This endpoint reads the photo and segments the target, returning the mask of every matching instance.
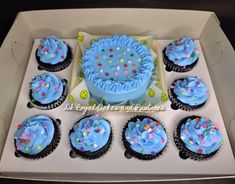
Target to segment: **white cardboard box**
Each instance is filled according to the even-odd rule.
[[[202,47],[209,71],[220,107],[229,138],[235,153],[235,98],[234,94],[235,90],[235,54],[233,49],[219,25],[219,22],[215,14],[211,12],[174,10],[144,9],[76,9],[72,10],[57,10],[35,11],[23,12],[19,13],[11,29],[3,43],[0,52],[0,60],[1,64],[0,73],[0,82],[1,86],[0,95],[1,104],[0,113],[0,154],[4,145],[18,96],[24,76],[34,39],[53,34],[59,35],[64,38],[75,38],[78,31],[85,31],[94,34],[103,34],[101,35],[121,33],[132,35],[148,35],[152,34],[157,35],[159,39],[174,39],[186,34],[195,39],[199,39]],[[62,172],[58,175],[43,173],[36,174],[32,172],[30,175],[20,175],[17,173],[11,173],[11,177],[17,178],[49,180],[84,181],[138,181],[176,180],[211,178],[231,178],[235,176],[235,169],[231,174],[227,175],[222,174],[212,175],[207,175],[203,174],[199,175],[178,174],[164,175],[160,174],[152,175],[119,174],[115,175],[111,174],[92,174],[86,173],[77,176]],[[235,164],[234,158],[230,161]],[[1,177],[7,177],[3,173]]]

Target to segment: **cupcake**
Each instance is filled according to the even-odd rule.
[[[153,159],[157,157],[162,153],[166,146],[168,140],[165,128],[164,128],[160,122],[151,117],[145,116],[136,116],[128,121],[124,128],[122,136],[123,143],[126,150],[125,155],[127,158],[131,158],[133,156],[139,159],[145,160],[149,160]]]
[[[58,37],[56,36],[48,36],[47,38],[40,40],[40,44],[37,50],[36,51],[36,59],[39,65],[39,69],[42,70],[46,70],[52,72],[57,72],[62,70],[69,66],[69,65],[71,62],[72,55],[70,47],[63,41]]]
[[[14,140],[16,151],[15,153],[17,157],[21,156],[32,159],[37,159],[42,158],[50,154],[57,146],[60,140],[60,132],[59,125],[60,121],[58,120],[54,120],[51,118],[47,116],[43,115],[35,115],[37,116],[32,116],[26,119],[20,124],[19,123],[18,128],[14,135]]]
[[[190,111],[202,107],[206,102],[208,98],[208,94],[209,94],[208,88],[204,82],[199,78],[195,76],[189,76],[191,77],[182,78],[174,81],[171,85],[169,89],[169,98],[171,101],[171,106],[173,110],[181,109],[186,111]]]
[[[33,78],[31,83],[30,84],[29,95],[30,101],[27,106],[30,108],[35,107],[39,109],[46,110],[52,109],[57,107],[62,104],[65,100],[67,95],[67,82],[65,79],[61,80],[57,75],[49,73],[43,73],[45,74],[38,75]]]
[[[193,39],[187,37],[183,37],[171,43],[163,50],[163,54],[164,58],[163,59],[166,66],[166,70],[169,71],[183,72],[187,72],[191,70],[196,64],[198,60],[199,56],[199,50],[196,45]]]
[[[93,115],[85,117],[79,120],[74,126],[69,135],[72,150],[77,156],[81,156],[82,158],[91,159],[95,159],[100,157],[108,150],[111,143],[112,137],[112,132],[110,124],[107,120],[101,117],[100,115],[96,114],[97,115]]]
[[[218,124],[214,124],[212,121],[205,117],[195,116],[191,116],[185,118],[181,120],[174,133],[174,138],[176,145],[180,151],[179,154],[182,159],[185,159],[190,158],[194,160],[204,160],[209,158],[213,156],[220,148],[222,144],[222,136],[220,132],[219,133],[219,128]]]

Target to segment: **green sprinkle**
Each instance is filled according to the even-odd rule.
[[[134,54],[132,53],[129,55],[132,57],[134,57]]]

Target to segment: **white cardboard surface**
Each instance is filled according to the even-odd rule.
[[[38,43],[37,39],[31,53],[30,59],[14,114],[6,142],[1,161],[0,170],[4,175],[10,175],[13,173],[19,173],[24,174],[31,173],[44,175],[43,173],[58,175],[62,174],[66,175],[80,174],[84,173],[89,174],[128,174],[159,175],[175,175],[175,174],[204,176],[209,175],[230,175],[235,174],[235,163],[233,155],[216,98],[211,81],[202,52],[201,47],[199,47],[200,51],[200,58],[194,69],[188,73],[184,73],[166,72],[166,78],[168,86],[175,79],[191,75],[195,75],[200,76],[209,88],[209,99],[205,106],[198,110],[193,112],[185,112],[180,110],[174,111],[170,108],[169,100],[166,104],[167,111],[148,114],[162,121],[166,128],[169,136],[169,142],[167,148],[161,156],[151,161],[142,161],[134,158],[127,160],[124,156],[124,148],[122,144],[121,137],[123,127],[128,119],[136,115],[135,113],[108,112],[100,114],[110,120],[113,130],[113,139],[112,144],[109,150],[104,156],[99,159],[93,160],[86,160],[79,158],[70,158],[69,154],[70,148],[68,134],[73,125],[78,119],[82,117],[82,114],[78,112],[64,112],[65,102],[59,107],[55,109],[47,111],[43,111],[36,109],[28,109],[26,105],[28,101],[28,84],[34,75],[44,72],[37,70],[37,65],[34,56]],[[178,155],[178,150],[175,145],[173,139],[173,130],[179,121],[184,117],[193,114],[202,116],[206,116],[211,120],[220,124],[221,130],[223,136],[224,144],[218,153],[209,160],[205,161],[181,160]],[[62,120],[61,129],[62,134],[60,143],[56,149],[48,156],[39,160],[33,160],[15,157],[14,152],[14,141],[13,136],[16,129],[17,125],[27,117],[35,114],[44,114],[49,115],[54,118],[58,118]],[[70,76],[71,64],[68,68],[60,72],[56,72],[60,77],[65,78],[69,81]],[[171,41],[167,40],[159,40],[162,48]],[[75,46],[75,40],[65,40],[71,47]],[[198,41],[196,42],[200,46]]]

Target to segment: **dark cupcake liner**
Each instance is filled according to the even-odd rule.
[[[168,144],[168,140],[170,139],[167,139],[167,141],[166,145],[161,151],[154,155],[150,154],[142,154],[135,151],[131,148],[131,144],[126,140],[125,135],[125,131],[128,127],[128,123],[131,121],[135,122],[138,120],[136,119],[143,120],[145,118],[149,118],[153,120],[154,121],[158,121],[152,117],[139,115],[134,117],[129,120],[128,121],[125,125],[123,129],[122,136],[122,138],[123,144],[126,150],[125,153],[125,155],[128,159],[134,157],[141,160],[152,160],[158,157],[163,154],[164,150],[165,151]],[[167,132],[165,128],[161,123],[166,133],[167,135]]]
[[[187,72],[191,71],[196,64],[198,62],[199,58],[193,63],[190,65],[183,66],[179,66],[175,64],[170,60],[168,58],[165,54],[165,51],[166,47],[163,51],[163,61],[166,66],[166,68],[165,66],[166,71],[170,72],[171,71],[179,72],[184,73],[182,72]]]
[[[174,110],[180,109],[186,111],[192,111],[200,108],[204,106],[207,101],[204,102],[204,103],[197,105],[191,106],[188,104],[184,103],[177,99],[177,97],[173,90],[174,89],[170,87],[172,86],[170,86],[168,90],[168,95],[171,102],[171,108]],[[182,80],[185,78],[180,78],[182,79],[178,79],[174,81],[171,85],[173,85],[177,80]]]
[[[44,63],[40,61],[40,57],[37,56],[38,49],[37,49],[35,54],[36,58],[37,61],[39,65],[38,69],[41,70],[45,70],[51,72],[58,72],[62,70],[63,70],[69,66],[72,61],[72,53],[71,49],[67,44],[68,50],[67,55],[63,62],[60,62],[56,64],[52,65],[53,64]]]
[[[179,150],[179,154],[180,158],[184,159],[188,159],[189,158],[193,160],[199,161],[204,160],[206,160],[212,157],[217,153],[219,149],[209,154],[205,154],[197,153],[193,152],[187,148],[186,149],[184,142],[181,140],[180,135],[181,127],[190,117],[190,119],[201,118],[200,116],[196,116],[192,115],[194,116],[189,116],[181,120],[176,128],[176,129],[173,134],[174,138],[174,141],[176,146]]]
[[[60,141],[61,135],[60,127],[61,121],[58,119],[54,120],[51,118],[49,118],[53,121],[54,129],[55,127],[54,134],[53,138],[50,144],[43,149],[40,153],[33,155],[28,154],[17,150],[15,152],[16,157],[24,157],[30,159],[40,159],[45,157],[49,155],[55,150],[58,145]],[[16,147],[16,141],[14,141],[15,149]]]
[[[33,98],[32,94],[32,90],[29,91],[29,94],[30,102],[28,102],[27,107],[30,108],[35,108],[43,110],[49,110],[59,107],[65,100],[67,96],[68,91],[67,84],[67,80],[65,79],[62,80],[63,86],[63,90],[62,94],[59,99],[52,102],[48,104],[42,104]]]
[[[106,118],[105,120],[109,123],[111,130],[110,135],[108,140],[106,144],[101,148],[98,150],[94,152],[87,151],[83,151],[83,152],[75,148],[72,144],[71,139],[70,141],[70,145],[72,149],[71,151],[76,155],[73,157],[79,157],[90,160],[96,159],[101,157],[108,151],[110,146],[112,142],[112,128],[110,123]],[[92,116],[90,115],[86,116],[85,116],[78,121],[76,122],[74,126],[77,124],[83,119]],[[71,133],[74,132],[74,128],[72,128],[69,133],[69,137]]]

